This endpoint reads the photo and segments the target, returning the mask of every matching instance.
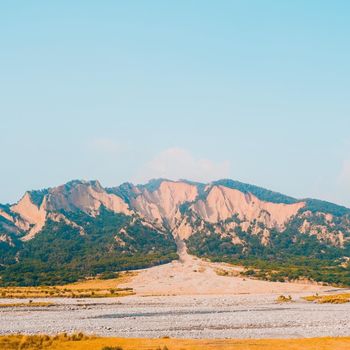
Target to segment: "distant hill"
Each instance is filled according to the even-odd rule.
[[[26,192],[18,202],[12,205],[0,205],[0,285],[31,285],[64,283],[105,272],[141,268],[168,262],[177,258],[176,239],[185,241],[189,250],[193,254],[216,261],[223,261],[247,265],[247,275],[254,277],[275,280],[306,278],[338,285],[350,285],[349,259],[350,255],[350,209],[331,203],[314,199],[297,199],[256,186],[226,179],[204,184],[186,180],[176,181],[157,179],[143,185],[123,184],[117,187],[105,188],[97,181],[74,180],[58,187]]]

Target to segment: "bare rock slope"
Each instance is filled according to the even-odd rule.
[[[335,266],[341,277],[337,278],[336,283],[347,283],[346,271],[349,267],[350,253],[350,209],[330,203],[312,199],[296,199],[255,186],[231,180],[221,180],[206,184],[197,183],[184,180],[176,181],[159,179],[140,186],[126,183],[114,188],[105,188],[97,181],[85,181],[75,180],[57,187],[36,191],[28,191],[17,203],[10,205],[0,205],[0,265],[6,268],[27,259],[35,260],[35,268],[47,269],[47,261],[54,263],[57,255],[65,263],[79,270],[93,266],[95,271],[122,268],[121,262],[127,259],[135,267],[147,265],[167,262],[176,256],[176,241],[186,242],[191,254],[219,261],[250,258],[282,262],[287,258],[294,261],[307,258],[327,262],[328,266]],[[61,251],[62,244],[66,244],[77,250],[77,260],[88,261],[81,266],[70,255]],[[320,273],[316,271],[312,277],[321,280]],[[195,265],[196,261],[186,255],[186,259]],[[37,254],[38,249],[48,250],[44,253]],[[129,262],[125,267],[130,268]]]

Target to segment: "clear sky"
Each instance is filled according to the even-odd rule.
[[[58,185],[72,179],[99,179],[104,186],[117,185],[125,181],[142,182],[154,177],[183,178],[204,181],[227,177],[262,186],[298,197],[315,197],[350,206],[350,2],[346,0],[271,1],[265,0],[233,1],[176,0],[170,1],[32,1],[2,0],[0,4],[0,117],[1,179],[0,202],[15,202],[27,190]]]

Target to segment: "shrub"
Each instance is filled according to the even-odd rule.
[[[275,300],[279,303],[291,302],[292,301],[292,297],[291,296],[287,296],[287,297],[283,295],[281,295]]]

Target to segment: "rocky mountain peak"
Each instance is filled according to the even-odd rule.
[[[204,184],[183,180],[176,181],[165,179],[154,179],[143,185],[134,185],[130,183],[125,183],[119,186],[105,189],[97,180],[90,181],[74,180],[59,186],[43,190],[26,192],[19,202],[11,206],[0,208],[0,217],[21,232],[26,239],[31,239],[41,230],[52,213],[83,212],[90,216],[95,217],[99,215],[101,208],[117,213],[127,215],[136,215],[146,222],[156,226],[161,230],[171,230],[174,236],[188,237],[200,231],[208,225],[213,225],[212,230],[224,235],[228,235],[239,228],[245,232],[257,235],[262,235],[261,240],[268,244],[268,237],[270,230],[283,231],[293,218],[302,217],[303,212],[310,212],[311,217],[302,219],[312,221],[300,223],[300,232],[309,232],[315,235],[318,229],[324,233],[317,236],[326,237],[325,231],[332,235],[331,227],[334,223],[339,221],[338,217],[344,217],[350,214],[350,210],[330,203],[314,200],[300,200],[258,187],[227,179],[215,181],[208,184]],[[324,213],[328,219],[318,228],[311,222],[316,220],[318,213]],[[343,219],[342,236],[336,240],[333,236],[333,242],[347,242],[347,237],[345,219]],[[232,233],[232,241],[238,242],[236,235]]]

